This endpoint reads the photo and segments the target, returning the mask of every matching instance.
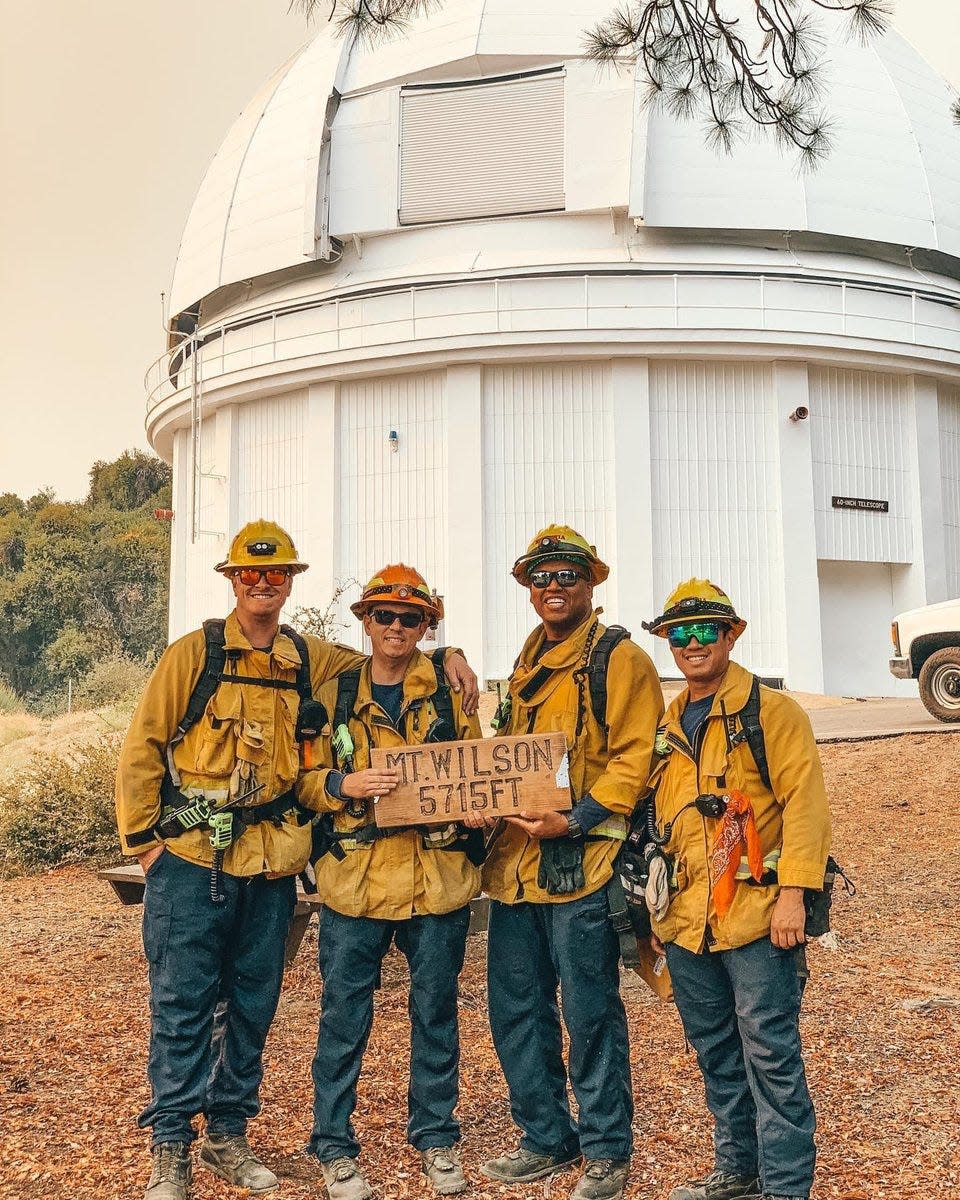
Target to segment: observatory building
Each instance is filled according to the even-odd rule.
[[[148,375],[147,436],[174,468],[171,634],[177,636],[228,606],[223,581],[211,569],[242,522],[263,515],[286,525],[312,569],[295,583],[294,603],[325,608],[336,587],[397,558],[416,565],[446,600],[445,642],[461,645],[484,680],[504,678],[535,617],[508,569],[536,529],[558,518],[587,534],[613,569],[597,600],[675,675],[669,652],[639,629],[678,581],[697,573],[721,583],[750,622],[738,654],[744,664],[797,690],[886,695],[915,688],[888,675],[889,621],[895,612],[960,594],[960,133],[951,122],[948,84],[895,32],[868,46],[838,40],[830,55],[834,152],[812,175],[768,143],[751,143],[724,158],[706,147],[701,127],[643,107],[632,69],[600,69],[584,57],[583,32],[610,11],[608,0],[447,0],[396,38],[374,46],[338,41],[326,26],[268,82],[235,122],[203,179],[183,235],[171,291],[171,347]],[[359,640],[346,589],[343,640]]]

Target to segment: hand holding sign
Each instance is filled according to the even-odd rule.
[[[391,792],[401,780],[397,770],[389,770],[369,768],[358,772],[349,773],[344,776],[341,786],[341,795],[351,799],[368,799]]]

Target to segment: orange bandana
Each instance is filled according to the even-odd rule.
[[[723,918],[729,910],[735,893],[736,877],[745,846],[751,876],[758,882],[763,875],[763,855],[750,799],[741,791],[730,791],[728,806],[717,830],[710,856],[710,869],[714,903],[719,917]]]

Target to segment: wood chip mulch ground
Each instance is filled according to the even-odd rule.
[[[943,1200],[960,1194],[960,909],[960,737],[914,736],[876,742],[824,747],[823,757],[835,816],[835,853],[859,886],[855,899],[840,894],[834,908],[839,950],[814,947],[802,1021],[809,1079],[818,1108],[820,1156],[815,1196],[824,1200]],[[0,883],[0,1197],[21,1200],[140,1200],[149,1168],[147,1139],[134,1120],[147,1098],[144,1064],[148,1030],[146,975],[137,908],[124,908],[92,873],[76,869]],[[665,1198],[672,1185],[710,1167],[710,1127],[698,1072],[672,1006],[659,1005],[633,976],[624,985],[633,1045],[637,1146],[627,1195],[635,1200]],[[319,990],[312,930],[287,978],[277,1021],[268,1043],[262,1117],[251,1126],[251,1142],[281,1178],[284,1200],[325,1196],[318,1171],[302,1152],[310,1122],[309,1068],[316,1032]],[[366,1173],[380,1198],[426,1195],[416,1154],[405,1143],[407,1036],[405,967],[393,953],[387,961],[356,1119]],[[516,1141],[485,1017],[484,937],[473,938],[462,980],[462,1148],[473,1199],[566,1196],[576,1176],[572,1173],[511,1190],[485,1182],[476,1167],[485,1156],[512,1147]],[[206,1172],[196,1171],[195,1200],[238,1195]]]

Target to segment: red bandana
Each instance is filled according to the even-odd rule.
[[[716,832],[709,863],[714,903],[719,917],[723,918],[731,907],[736,885],[736,877],[745,846],[747,859],[752,877],[759,882],[763,872],[763,855],[751,802],[743,792],[735,790],[729,793],[729,804]]]

